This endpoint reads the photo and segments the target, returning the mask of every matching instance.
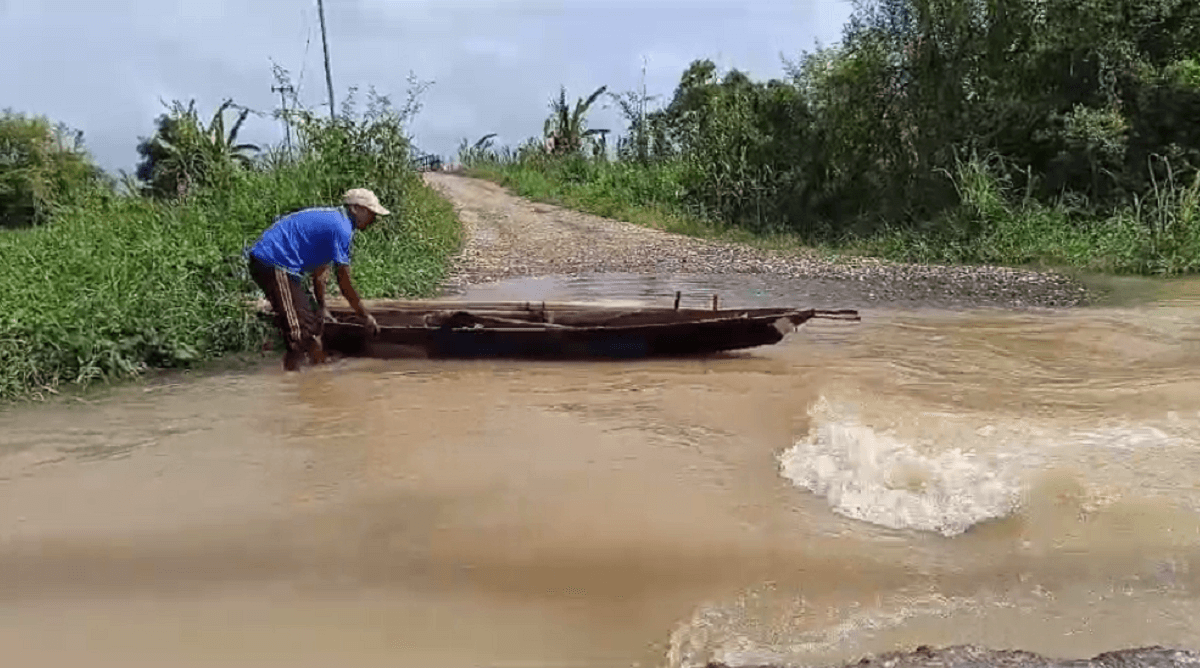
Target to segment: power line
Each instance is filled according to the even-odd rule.
[[[303,82],[307,64],[307,58],[311,41],[312,33],[311,26],[306,26],[306,44],[302,61],[302,65],[296,86],[298,91],[304,90],[303,89]]]

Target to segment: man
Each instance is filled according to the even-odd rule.
[[[351,243],[354,231],[368,228],[379,215],[389,214],[372,191],[359,188],[345,192],[342,207],[305,209],[278,219],[249,250],[250,275],[266,295],[273,308],[275,324],[288,344],[283,366],[289,371],[296,370],[306,354],[314,365],[326,360],[321,340],[324,320],[333,320],[325,304],[325,282],[330,264],[335,265],[338,284],[342,293],[373,335],[378,333],[379,328],[374,318],[364,307],[351,281],[349,271]],[[301,280],[302,275],[312,272],[318,314],[313,309]]]

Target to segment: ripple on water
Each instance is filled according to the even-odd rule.
[[[1083,658],[1118,649],[1154,645],[1191,647],[1200,628],[1200,605],[1194,596],[1179,596],[1125,582],[1102,588],[1078,584],[1054,585],[1030,582],[1005,589],[979,588],[950,596],[922,587],[881,595],[860,604],[829,604],[779,592],[750,591],[730,601],[704,604],[672,631],[666,655],[668,668],[696,668],[717,663],[733,666],[772,665],[834,665],[882,652],[912,649],[922,644],[940,647],[967,643],[993,648],[1014,647],[1064,659]],[[1074,610],[1088,610],[1088,615],[1073,614]]]

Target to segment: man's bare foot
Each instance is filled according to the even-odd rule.
[[[323,349],[320,339],[315,339],[310,344],[308,351],[308,356],[310,361],[313,365],[324,364],[328,359],[327,353]]]
[[[285,354],[284,359],[284,367],[286,371],[297,371],[303,358],[303,353],[298,350],[289,349]]]

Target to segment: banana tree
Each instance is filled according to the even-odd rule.
[[[237,137],[240,130],[251,110],[243,107],[229,132],[225,132],[224,112],[235,105],[232,100],[226,100],[217,110],[205,131],[206,146],[215,160],[236,162],[241,166],[248,168],[252,166],[252,156],[247,153],[257,153],[260,149],[255,145],[246,143],[238,144]]]
[[[251,168],[252,154],[260,150],[256,145],[236,142],[238,134],[250,111],[243,108],[227,133],[225,122],[225,112],[235,105],[232,100],[225,101],[217,110],[207,126],[199,119],[194,100],[185,107],[181,102],[174,102],[169,112],[158,119],[156,132],[151,138],[143,140],[137,149],[144,159],[138,166],[137,176],[148,184],[146,189],[150,194],[161,197],[185,198],[196,184],[210,182],[220,174],[227,173],[230,168]]]
[[[597,133],[586,129],[586,115],[593,103],[607,90],[607,86],[601,86],[586,99],[579,99],[573,109],[567,103],[565,87],[560,87],[560,95],[550,103],[551,114],[544,124],[544,135],[547,149],[551,154],[560,156],[576,153],[582,149],[585,139]]]
[[[493,148],[493,140],[498,133],[490,133],[483,136],[472,145],[465,138],[461,141],[458,152],[458,160],[460,164],[470,167],[497,161],[497,156]]]

